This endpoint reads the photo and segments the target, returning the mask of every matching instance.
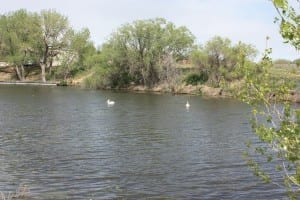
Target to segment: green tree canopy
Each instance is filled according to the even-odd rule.
[[[25,10],[19,10],[0,17],[0,54],[1,60],[8,62],[13,65],[14,65],[19,79],[22,80],[24,79],[24,69],[23,65],[36,60],[37,58],[37,48],[39,45],[37,38],[40,38],[41,32],[39,25],[39,17],[33,13],[29,13]]]
[[[40,55],[40,63],[42,74],[42,81],[46,83],[46,68],[50,68],[51,70],[54,59],[64,52],[70,44],[70,40],[72,32],[73,31],[69,24],[68,18],[64,16],[54,10],[43,10],[40,14],[41,24],[40,24],[42,32],[42,36],[39,40],[41,43],[39,51]]]
[[[300,58],[296,59],[292,62],[292,63],[296,64],[299,68],[300,64]]]
[[[221,80],[231,80],[238,77],[237,70],[241,63],[250,61],[257,55],[257,50],[253,46],[240,42],[234,46],[228,38],[224,38],[216,36],[210,40],[203,46],[194,51],[191,56],[194,64],[199,67],[200,70],[208,75],[209,79],[211,85],[215,86],[219,86]]]
[[[112,81],[112,86],[118,86],[128,84],[131,80],[137,84],[145,85],[150,87],[162,80],[159,74],[167,68],[163,66],[165,60],[171,58],[176,61],[187,58],[194,44],[194,37],[186,27],[177,27],[172,23],[158,17],[157,19],[141,20],[136,21],[131,24],[126,24],[119,28],[103,46],[101,50],[104,59],[102,67],[109,68],[110,73],[110,77]]]
[[[90,35],[87,28],[77,32],[73,30],[69,23],[68,18],[53,10],[44,10],[39,13],[32,13],[22,9],[17,11],[16,11],[0,16],[0,56],[1,60],[14,65],[18,76],[20,80],[24,79],[24,64],[35,63],[41,67],[41,77],[42,81],[46,82],[46,75],[47,71],[51,74],[52,69],[54,62],[57,68],[56,71],[63,71],[66,77],[77,70],[74,69],[87,67],[84,64],[87,57],[96,52],[92,42],[90,40]]]
[[[96,50],[93,44],[90,39],[90,33],[88,29],[83,29],[77,32],[73,31],[69,33],[69,42],[70,42],[63,52],[58,57],[60,61],[60,66],[56,67],[55,71],[55,75],[59,77],[63,77],[64,80],[80,71],[84,71],[85,69],[89,68],[89,64],[87,64],[88,60],[95,54],[96,54]]]

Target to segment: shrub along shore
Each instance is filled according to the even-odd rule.
[[[94,73],[88,73],[88,75],[85,73],[78,74],[76,77],[65,80],[50,80],[45,83],[40,80],[40,73],[35,70],[29,73],[23,81],[18,81],[16,75],[12,67],[6,67],[4,71],[0,72],[0,85],[29,85],[52,86],[64,86],[86,88],[94,89],[111,90],[115,90],[133,92],[145,92],[162,93],[166,93],[188,95],[200,95],[205,97],[214,98],[235,98],[234,90],[228,88],[216,87],[212,87],[208,85],[204,84],[197,84],[193,83],[189,84],[184,81],[180,83],[171,85],[167,83],[156,84],[152,87],[148,87],[143,85],[138,85],[132,84],[128,86],[124,87],[117,87],[113,88],[108,86],[107,87],[91,88],[86,86],[86,80]],[[284,99],[285,100],[293,102],[300,103],[300,92],[296,90],[289,92],[289,95],[286,95]],[[239,85],[238,81],[235,85]]]
[[[258,62],[254,62],[258,52],[254,46],[241,41],[234,43],[228,38],[215,36],[203,44],[196,44],[196,38],[186,26],[177,26],[173,23],[161,18],[138,20],[123,25],[110,35],[107,41],[97,48],[91,40],[89,29],[85,28],[78,31],[72,28],[67,18],[54,10],[44,10],[40,12],[31,12],[22,9],[0,16],[1,45],[0,50],[0,81],[16,81],[21,84],[31,82],[43,83],[56,82],[61,86],[72,85],[95,89],[116,89],[132,91],[155,92],[166,92],[178,94],[201,95],[215,97],[235,97],[241,90],[246,88],[243,84],[246,76],[250,73],[256,77],[262,77],[265,64],[263,58]],[[282,78],[292,80],[289,76],[282,75],[282,71],[277,70],[272,81],[274,85],[282,81]],[[294,91],[289,94],[285,99],[300,102],[300,95]],[[285,64],[286,60],[280,60],[279,64]],[[297,73],[298,69],[294,67],[293,70]],[[292,64],[298,66],[298,61]]]

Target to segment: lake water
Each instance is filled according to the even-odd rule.
[[[174,96],[167,94],[145,94],[105,91],[95,91],[67,88],[28,86],[0,86],[0,191],[4,192],[15,191],[20,184],[26,184],[30,189],[30,194],[33,199],[281,199],[285,198],[284,190],[280,189],[276,186],[263,184],[258,178],[254,176],[242,158],[242,154],[245,150],[245,142],[256,138],[251,131],[249,122],[250,108],[244,104],[228,99],[207,99],[196,96]],[[117,102],[114,106],[108,107],[105,101],[109,98]],[[187,98],[192,106],[187,111],[185,105]]]

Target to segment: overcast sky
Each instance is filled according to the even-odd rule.
[[[266,36],[270,36],[269,47],[273,47],[273,52],[272,56],[274,59],[283,58],[293,60],[300,57],[299,53],[287,44],[284,44],[282,39],[278,31],[278,24],[273,24],[274,18],[277,14],[270,0],[83,0],[0,0],[1,5],[0,12],[2,14],[22,8],[32,11],[39,11],[45,9],[54,9],[60,13],[68,17],[73,27],[78,30],[82,28],[86,27],[90,30],[92,39],[98,47],[108,39],[110,34],[123,24],[139,19],[146,19],[160,17],[164,18],[178,26],[186,26],[196,36],[198,44],[203,44],[212,37],[216,35],[230,38],[234,43],[241,41],[252,44],[259,50],[261,55],[266,45]]]

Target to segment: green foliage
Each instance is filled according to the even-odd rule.
[[[87,88],[92,88],[101,89],[110,88],[113,84],[111,76],[112,72],[110,70],[112,69],[107,69],[100,67],[98,67],[94,70],[96,70],[91,77],[86,78],[84,81],[84,87]]]
[[[134,21],[132,24],[126,24],[119,28],[116,32],[112,34],[108,42],[103,45],[101,51],[101,73],[105,72],[107,76],[111,79],[110,86],[113,87],[125,86],[131,82],[151,87],[164,79],[171,78],[169,72],[173,72],[170,68],[170,64],[172,60],[176,61],[187,58],[194,42],[194,38],[187,28],[183,27],[175,27],[175,25],[160,18],[155,19]]]
[[[62,80],[56,85],[59,86],[68,86],[68,84],[66,80]]]
[[[297,65],[298,68],[300,65],[300,58],[293,61],[293,63]]]
[[[194,65],[198,67],[200,71],[205,72],[208,76],[209,81],[211,85],[218,87],[220,86],[221,81],[232,81],[241,78],[241,74],[239,73],[238,68],[246,63],[250,63],[250,60],[256,55],[257,51],[250,45],[245,44],[240,42],[236,45],[232,45],[230,40],[227,38],[223,38],[216,36],[207,42],[204,46],[197,49],[192,52],[191,58]]]
[[[193,85],[202,84],[206,82],[207,82],[208,78],[207,74],[203,72],[199,74],[197,74],[193,73],[187,76],[185,79],[186,84],[189,84]]]
[[[69,46],[65,49],[64,53],[59,54],[60,63],[61,61],[60,66],[56,66],[55,73],[56,77],[61,77],[65,80],[67,78],[75,76],[78,73],[83,71],[89,67],[87,64],[87,60],[92,56],[96,54],[96,51],[94,47],[92,42],[90,40],[90,34],[88,29],[82,29],[81,31],[77,32],[73,31],[69,33],[69,42],[70,42]]]
[[[30,63],[40,65],[42,73],[42,80],[46,82],[46,77],[56,76],[66,78],[75,74],[87,68],[86,63],[86,59],[96,52],[92,42],[90,40],[90,35],[88,29],[84,29],[76,33],[70,26],[67,18],[54,10],[44,10],[39,13],[31,13],[24,10],[20,10],[0,16],[0,60],[8,62],[16,67],[16,71],[20,79],[24,79],[24,70],[23,65]]]
[[[254,147],[251,145],[247,145],[249,149],[248,153],[245,153],[245,157],[250,167],[254,170],[254,174],[262,178],[266,182],[272,182],[271,176],[263,166],[259,158],[264,158],[273,169],[284,176],[284,181],[282,184],[287,188],[289,197],[293,199],[299,198],[300,178],[300,110],[294,107],[288,102],[283,102],[288,96],[294,85],[290,80],[284,79],[274,79],[270,73],[270,69],[273,64],[270,57],[271,49],[267,49],[263,58],[256,68],[248,66],[244,66],[240,68],[244,76],[243,84],[237,92],[239,97],[245,102],[253,106],[253,111],[252,128],[262,142],[268,145],[264,148],[260,147]],[[281,18],[281,35],[284,38],[297,49],[299,49],[299,16],[296,20],[296,12],[289,5],[287,0],[273,0],[273,3]],[[250,156],[251,147],[255,148],[254,154],[258,155],[258,158]],[[257,71],[259,68],[259,74]]]
[[[29,13],[25,10],[19,10],[8,14],[0,16],[0,59],[10,63],[15,66],[18,73],[19,79],[24,79],[24,71],[19,72],[20,66],[24,70],[23,65],[36,61],[38,57],[36,49],[39,45],[36,38],[39,38],[41,33],[39,25],[39,17],[35,14]]]
[[[42,36],[44,40],[44,44],[40,47],[44,50],[40,52],[43,53],[48,53],[43,51],[49,50],[49,56],[52,54],[57,53],[58,50],[67,47],[69,39],[69,34],[72,30],[69,24],[68,18],[62,15],[54,10],[42,10],[40,14],[41,24],[40,24],[42,31]]]
[[[300,25],[299,27],[300,22],[299,7],[300,4],[298,0],[294,0],[295,4],[299,5],[294,7],[290,6],[290,2],[287,0],[272,0],[273,3],[280,17],[275,19],[275,21],[279,23],[280,27],[280,32],[282,36],[286,41],[286,42],[291,44],[293,46],[298,50],[300,49]]]
[[[54,62],[61,62],[62,58],[59,56],[69,54],[68,49],[73,31],[69,24],[68,18],[64,16],[54,10],[43,10],[40,14],[41,21],[40,26],[42,31],[42,35],[39,40],[41,43],[39,50],[40,55],[40,63],[42,74],[41,72],[43,82],[46,82],[46,70],[48,67],[51,72],[52,68]],[[75,59],[75,55],[71,54],[67,60],[68,63],[71,60]],[[62,61],[63,64],[66,61]]]

